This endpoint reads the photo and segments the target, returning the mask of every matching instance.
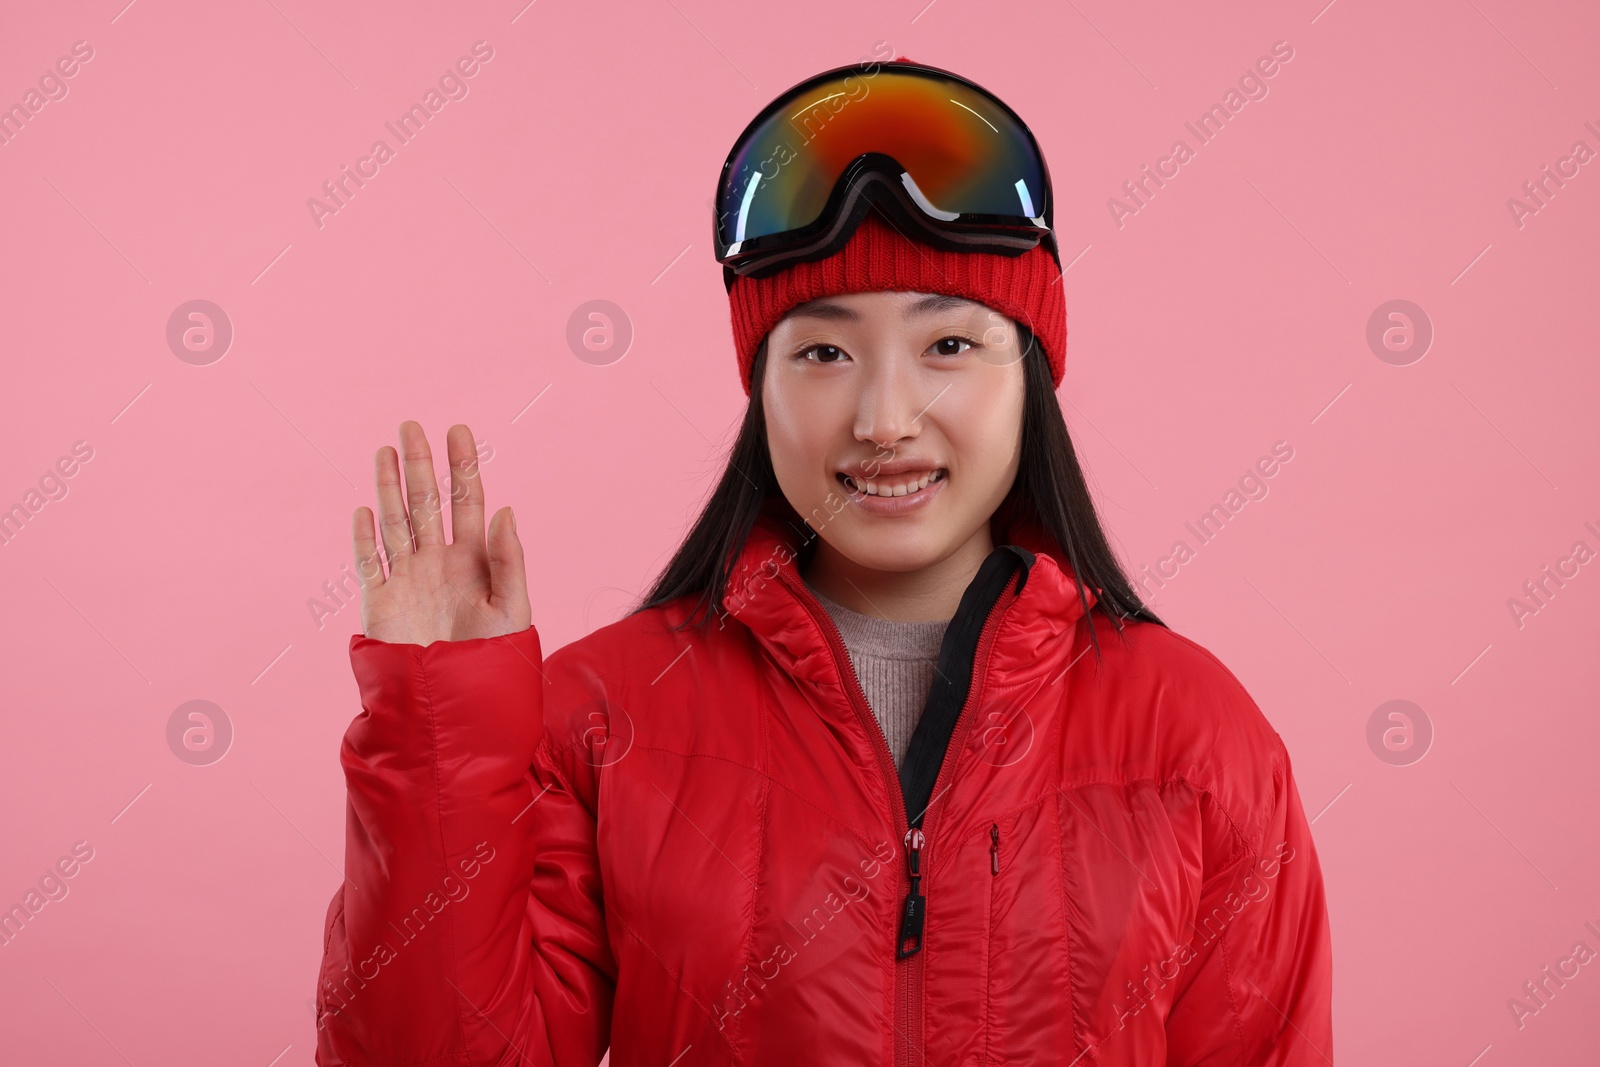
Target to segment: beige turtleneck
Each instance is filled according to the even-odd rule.
[[[903,622],[860,614],[826,597],[808,584],[809,589],[835,622],[871,708],[882,729],[898,770],[903,762],[914,731],[924,709],[935,676],[937,660],[948,620]]]

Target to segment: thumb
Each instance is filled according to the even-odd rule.
[[[490,600],[510,617],[526,626],[531,620],[523,549],[516,531],[514,514],[509,506],[496,513],[491,520],[487,540],[487,550],[490,573]]]

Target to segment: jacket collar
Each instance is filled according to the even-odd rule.
[[[801,537],[789,523],[799,521],[790,508],[770,503],[763,508],[737,557],[722,595],[725,609],[749,629],[782,668],[799,679],[833,685],[844,682],[828,642],[813,612],[823,610],[800,576],[797,565]],[[1058,544],[1038,522],[1030,521],[993,531],[996,546],[1010,544],[1026,549],[1035,557],[1020,594],[1007,607],[991,644],[989,674],[1009,684],[1052,678],[1081,650],[1074,647],[1077,621],[1085,614],[1076,579]],[[1091,608],[1096,601],[1095,591],[1084,586],[1084,599]]]

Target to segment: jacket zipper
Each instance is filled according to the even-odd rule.
[[[923,956],[920,951],[921,932],[926,913],[925,897],[919,892],[927,835],[919,826],[932,811],[953,768],[952,753],[959,753],[968,730],[974,693],[987,670],[988,653],[999,619],[1020,594],[1013,591],[1011,579],[990,608],[975,648],[968,688],[937,775],[929,803],[916,828],[909,826],[902,784],[881,726],[877,723],[835,623],[806,590],[796,588],[787,571],[780,571],[787,586],[818,622],[832,652],[841,677],[850,679],[851,705],[871,741],[891,797],[896,830],[901,836],[907,859],[905,869],[897,873],[896,891],[904,894],[901,916],[901,928],[914,913],[915,947],[907,954],[904,942],[897,942],[894,1062],[897,1067],[926,1067],[921,1053]],[[918,1062],[913,1064],[909,1045],[916,1034]]]
[[[990,611],[975,649],[968,690],[955,724],[939,770],[923,821],[933,812],[938,800],[947,788],[957,758],[964,747],[970,728],[974,697],[987,673],[989,650],[1000,619],[1018,594],[1003,592]],[[917,1042],[917,1063],[912,1064],[910,1047],[898,1067],[926,1067],[926,1059],[922,1052],[921,1041],[923,1031],[922,994],[924,955],[919,951],[908,960],[900,960],[905,966],[905,984],[903,1024],[908,1046],[913,1037]],[[926,907],[922,906],[921,918],[925,918]],[[921,923],[918,919],[919,949]]]
[[[999,873],[999,843],[1000,837],[998,823],[993,823],[990,830],[991,882],[987,897],[986,917],[987,921],[984,931],[983,1008],[981,1022],[983,1045],[981,1063],[991,1063],[990,1046],[993,1028],[992,999],[993,988],[995,917],[995,899],[997,888],[995,881]]]

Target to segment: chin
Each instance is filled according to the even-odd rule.
[[[830,540],[834,549],[859,566],[873,570],[889,572],[911,572],[936,564],[949,555],[957,545],[952,532],[943,529],[943,525],[921,521],[909,523],[876,519],[855,523],[856,528]]]

